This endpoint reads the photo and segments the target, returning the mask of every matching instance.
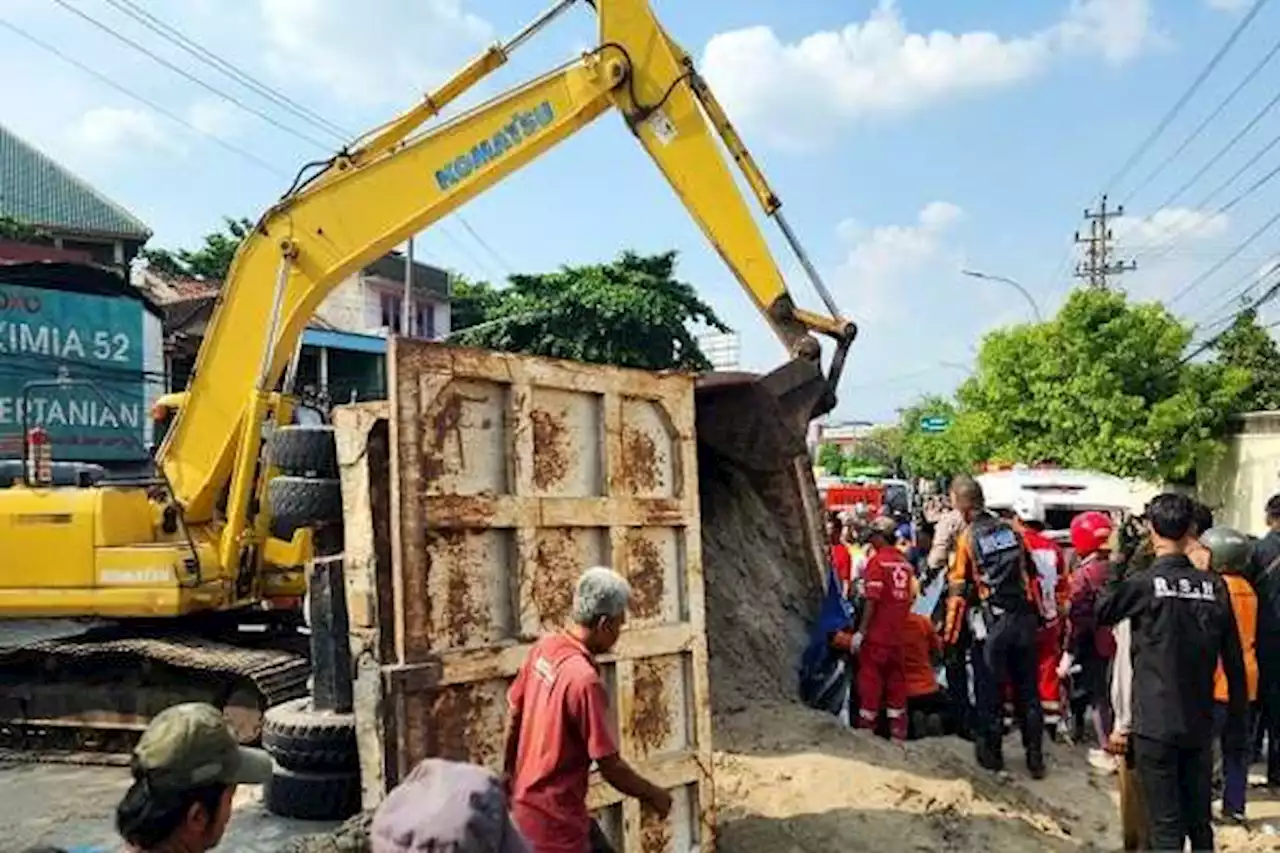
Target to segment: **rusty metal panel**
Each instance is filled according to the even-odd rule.
[[[617,648],[600,662],[623,755],[674,795],[673,813],[663,821],[595,779],[589,802],[620,853],[708,850],[713,846],[711,743],[692,378],[395,340],[387,358],[392,399],[380,409],[364,405],[336,413],[347,517],[347,564],[357,675],[357,715],[367,806],[373,806],[416,762],[428,755],[470,760],[500,769],[507,688],[535,638],[567,624],[576,577],[589,565],[609,564],[628,577],[634,590],[630,618]]]

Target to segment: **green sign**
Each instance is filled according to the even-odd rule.
[[[21,455],[23,426],[42,426],[49,432],[55,460],[106,461],[144,458],[150,431],[149,398],[163,387],[159,322],[138,299],[0,284],[0,458],[17,458]],[[23,396],[29,382],[61,378],[90,381],[93,386],[33,387]]]
[[[950,425],[950,419],[945,416],[932,416],[920,418],[920,428],[923,432],[934,433],[938,433],[946,431]]]

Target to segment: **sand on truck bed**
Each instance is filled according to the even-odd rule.
[[[1001,777],[976,769],[970,744],[951,737],[898,745],[842,727],[832,716],[810,710],[796,701],[796,666],[819,595],[818,577],[806,564],[785,510],[785,482],[740,471],[722,460],[703,457],[700,468],[703,555],[714,724],[718,849],[727,853],[850,853],[857,851],[1095,851],[1120,849],[1114,779],[1092,775],[1079,748],[1049,746],[1049,778],[1035,782],[1026,774],[1016,736],[1006,745],[1007,776]],[[1254,800],[1249,814],[1259,816],[1252,831],[1220,829],[1218,846],[1225,851],[1280,850],[1280,837],[1261,832],[1266,816],[1280,815],[1280,803]],[[363,835],[368,823],[355,820],[341,833],[290,842],[288,853],[360,853],[367,848]]]

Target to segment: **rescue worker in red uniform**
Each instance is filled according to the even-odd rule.
[[[908,736],[907,695],[902,644],[907,620],[912,605],[914,572],[906,557],[893,544],[896,524],[892,518],[880,517],[872,523],[868,540],[872,550],[864,570],[864,606],[858,629],[852,640],[852,649],[858,656],[859,728],[874,730],[882,707],[886,709],[891,739],[904,742]]]
[[[1055,736],[1062,721],[1062,701],[1058,671],[1065,634],[1065,619],[1069,598],[1069,574],[1064,549],[1043,534],[1046,518],[1043,504],[1035,494],[1018,496],[1014,503],[1015,525],[1022,535],[1035,567],[1040,586],[1041,623],[1036,640],[1038,688],[1046,729],[1051,736]]]

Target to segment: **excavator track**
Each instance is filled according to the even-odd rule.
[[[170,705],[187,701],[205,701],[220,707],[241,743],[255,743],[260,737],[264,709],[305,694],[310,669],[307,657],[284,649],[233,644],[198,635],[155,633],[143,636],[122,627],[98,629],[70,638],[41,641],[0,649],[0,756],[17,760],[80,763],[127,763],[128,753],[152,716]]]

